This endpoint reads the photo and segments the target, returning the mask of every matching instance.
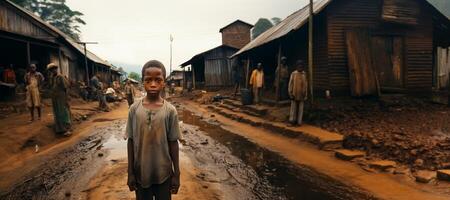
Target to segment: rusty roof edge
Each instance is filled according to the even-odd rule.
[[[17,9],[23,12],[51,30],[55,32],[77,50],[82,54],[84,55],[84,51],[78,43],[72,39],[66,34],[64,33],[60,30],[33,13],[33,12],[21,7],[22,6],[17,5],[9,0],[5,0],[5,2],[11,5]],[[86,52],[88,53],[87,57],[93,62],[107,66],[111,68],[112,66],[110,63],[105,60],[102,59],[93,53],[89,51]]]
[[[270,36],[286,26],[286,23],[296,19],[294,18],[299,15],[304,14],[309,9],[309,4],[296,11],[287,17],[279,24],[269,29],[260,35],[249,43],[236,53],[231,56],[231,58],[235,57],[239,55],[247,52],[260,46],[270,43],[287,35],[293,31],[297,30],[304,26],[307,22],[308,16],[300,22],[300,24],[293,28],[289,31],[282,35],[275,37],[267,39]],[[313,2],[314,15],[318,14],[326,8],[333,0],[321,0]],[[307,14],[309,17],[309,10]],[[259,43],[260,44],[254,44]]]

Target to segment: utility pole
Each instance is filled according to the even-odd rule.
[[[169,76],[171,74],[172,70],[172,49],[173,37],[174,36],[170,35],[170,67]]]
[[[87,56],[87,49],[86,45],[89,44],[99,44],[96,42],[77,42],[78,44],[82,44],[84,48],[85,61],[85,65],[86,75],[87,86],[90,86],[89,79],[88,61]]]
[[[313,17],[314,13],[313,8],[313,0],[310,0],[309,9],[309,30],[308,28],[309,33],[308,42],[308,61],[309,67],[308,65],[309,79],[309,90],[311,102],[314,102],[313,83],[313,38]]]

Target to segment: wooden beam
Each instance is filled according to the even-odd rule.
[[[191,65],[192,75],[193,79],[192,77],[193,87],[194,90],[196,88],[195,81],[196,83],[195,78],[195,72],[194,67],[195,66]]]
[[[281,40],[278,49],[277,66],[278,73],[276,74],[277,78],[276,85],[276,100],[279,101],[281,100],[281,94],[280,83],[281,75],[280,71],[281,63],[281,51],[282,53],[281,44]]]
[[[26,51],[27,59],[26,57],[27,61],[27,67],[29,67],[31,63],[31,56],[30,47],[30,43],[28,42],[26,42],[26,49],[27,53]]]
[[[246,87],[244,88],[248,89],[249,81],[249,75],[250,61],[249,57],[247,57],[246,66],[246,81],[245,85]]]
[[[309,66],[308,68],[309,78],[308,76],[309,83],[309,87],[310,99],[312,103],[314,101],[313,84],[313,14],[314,16],[313,7],[313,0],[310,0],[309,11],[310,16],[309,17],[309,26],[308,33],[309,31],[308,44],[308,62]]]

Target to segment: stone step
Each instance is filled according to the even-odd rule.
[[[365,156],[365,152],[360,151],[356,150],[340,149],[336,150],[335,151],[335,156],[340,159],[348,161],[352,160],[356,158],[363,157]]]
[[[241,112],[236,112],[226,109],[215,106],[210,105],[208,108],[228,118],[241,122],[249,124],[253,126],[265,128],[279,134],[292,138],[299,138],[305,141],[315,144],[320,148],[326,150],[330,150],[335,149],[342,148],[343,136],[339,134],[330,132],[313,126],[307,125],[306,124],[299,127],[289,127],[284,123],[268,121],[258,117],[248,115]]]
[[[414,176],[417,182],[424,183],[428,183],[435,179],[436,177],[436,173],[435,171],[421,170],[419,171],[417,171]]]
[[[395,168],[396,166],[396,162],[388,160],[379,160],[377,161],[373,161],[369,163],[369,167],[380,170],[385,171],[390,168]]]
[[[446,170],[438,170],[437,173],[437,178],[440,180],[446,181],[450,181],[450,170],[448,169],[444,169]]]
[[[262,107],[263,106],[251,105],[241,105],[243,104],[239,101],[231,99],[224,99],[223,102],[225,104],[241,108],[242,111],[248,111],[249,114],[256,116],[263,116],[267,114],[268,108]]]

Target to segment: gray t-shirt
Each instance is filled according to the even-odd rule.
[[[140,186],[144,188],[148,188],[153,184],[160,184],[166,181],[173,173],[172,162],[169,152],[169,141],[177,141],[180,136],[178,117],[176,109],[173,105],[166,101],[164,101],[163,106],[156,110],[150,110],[144,107],[141,100],[136,102],[130,107],[126,131],[128,138],[133,140],[134,154],[134,170],[137,181]]]

